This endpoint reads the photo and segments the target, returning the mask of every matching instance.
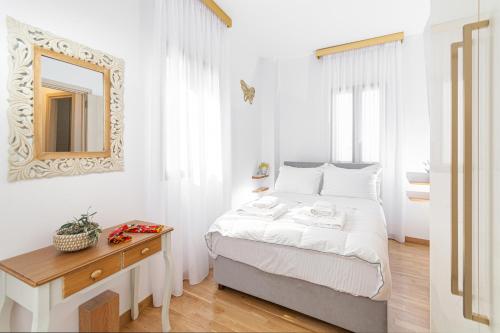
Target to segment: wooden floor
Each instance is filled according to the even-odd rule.
[[[282,307],[244,294],[230,289],[219,290],[210,275],[204,282],[194,286],[184,285],[184,294],[180,297],[174,297],[171,302],[170,317],[173,331],[210,332],[226,332],[230,331],[249,332],[347,332],[342,329]],[[389,302],[389,332],[429,332],[429,248],[423,245],[409,244],[400,244],[390,240],[389,250],[393,287],[391,300]],[[141,314],[139,319],[122,327],[122,332],[161,332],[160,308],[146,308]]]
[[[392,279],[392,292],[389,304],[388,316],[390,332],[429,332],[430,327],[429,282],[429,246],[406,243],[404,245],[391,240],[389,248],[390,264]]]

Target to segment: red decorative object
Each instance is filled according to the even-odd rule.
[[[108,242],[112,244],[117,244],[130,241],[133,237],[124,233],[160,233],[163,229],[163,225],[150,225],[132,224],[128,225],[126,224],[117,228],[111,232],[108,236]]]

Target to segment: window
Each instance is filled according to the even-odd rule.
[[[331,130],[332,128],[331,143],[332,160],[342,162],[357,162],[359,163],[378,162],[380,154],[380,89],[376,87],[345,89],[333,95],[332,99]]]
[[[334,109],[336,110],[334,123],[332,127],[336,145],[336,161],[352,161],[353,157],[353,148],[354,120],[353,95],[352,91],[346,91],[340,93],[335,96],[335,102]]]

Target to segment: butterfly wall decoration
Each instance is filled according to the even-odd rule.
[[[241,88],[243,92],[244,101],[247,102],[248,100],[249,104],[253,104],[253,100],[255,95],[255,88],[253,87],[249,87],[245,81],[244,80],[240,80]]]

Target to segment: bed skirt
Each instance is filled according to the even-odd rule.
[[[387,332],[387,301],[375,301],[365,297],[359,297],[336,291],[330,288],[294,278],[267,273],[251,266],[220,256],[214,262],[214,280],[219,284],[288,308],[354,332]]]

